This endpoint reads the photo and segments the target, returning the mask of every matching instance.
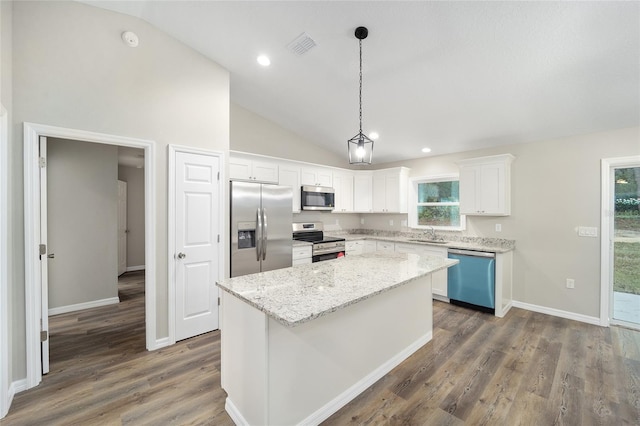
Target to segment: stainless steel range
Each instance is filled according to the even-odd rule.
[[[325,237],[323,231],[323,222],[307,222],[305,223],[293,223],[293,240],[312,242],[312,262],[316,262],[334,259],[345,255],[345,238]]]

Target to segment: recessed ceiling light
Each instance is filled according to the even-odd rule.
[[[370,139],[375,140],[377,140],[379,138],[379,134],[376,132],[371,132],[369,135]]]
[[[261,55],[257,57],[257,61],[260,65],[265,66],[265,67],[270,65],[271,62],[269,58],[265,55]]]
[[[420,150],[424,153],[428,153],[431,152],[431,149],[426,147],[424,148],[423,148]]]

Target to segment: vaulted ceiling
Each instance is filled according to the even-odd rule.
[[[304,1],[84,1],[89,4],[136,16],[187,44],[230,71],[232,101],[322,146],[346,157],[346,140],[358,133],[358,42],[353,33],[357,26],[368,26],[370,36],[363,41],[363,131],[380,133],[374,149],[374,163],[379,163],[506,144],[513,144],[640,125],[640,2],[541,2]],[[287,46],[305,32],[316,45],[301,56],[292,52]],[[255,60],[260,53],[270,56],[271,66],[262,68]],[[424,147],[432,148],[428,155],[419,151]]]

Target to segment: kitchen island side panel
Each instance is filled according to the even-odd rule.
[[[430,340],[432,335],[431,273],[404,285],[325,316],[295,327],[287,327],[270,318],[268,325],[268,420],[265,424],[276,425],[316,424],[327,418]]]
[[[267,318],[264,313],[222,290],[221,293],[221,312],[222,316],[221,345],[221,385],[228,395],[225,408],[236,424],[262,425],[266,424],[267,402]]]

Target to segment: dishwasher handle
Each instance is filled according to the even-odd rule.
[[[470,256],[476,257],[491,258],[495,258],[495,253],[493,252],[473,251],[469,250],[453,249],[448,249],[448,254],[454,254]]]

